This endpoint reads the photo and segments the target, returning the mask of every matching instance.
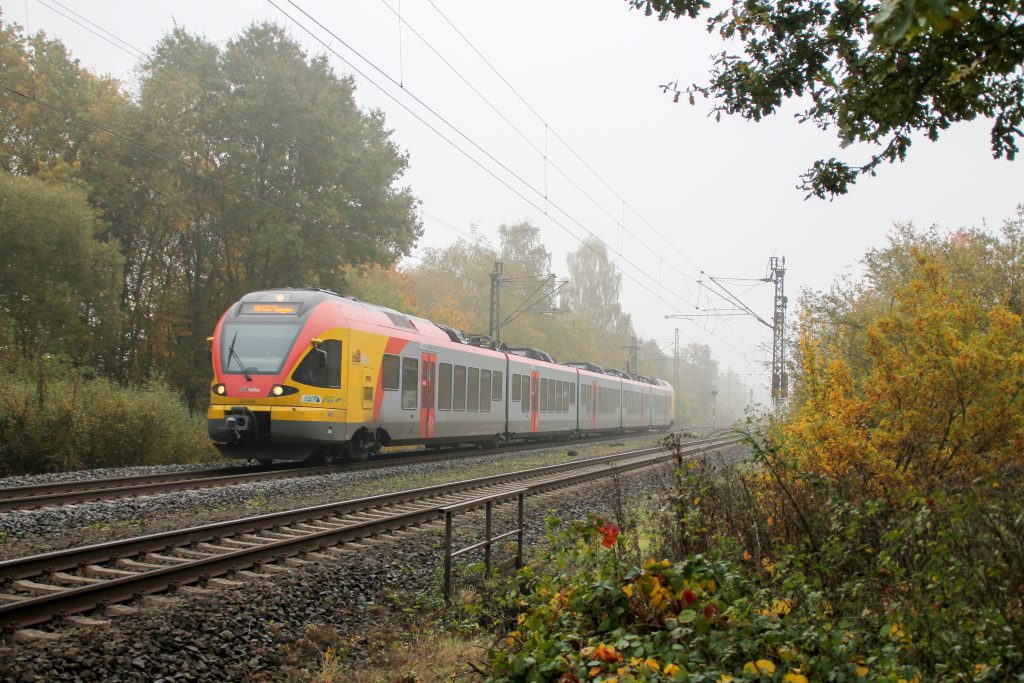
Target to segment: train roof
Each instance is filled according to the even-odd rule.
[[[321,288],[275,288],[247,293],[227,312],[231,316],[267,316],[271,315],[294,316],[302,321],[320,303],[331,301],[341,306],[348,318],[367,323],[416,333],[425,337],[448,341],[473,347],[511,354],[539,361],[596,373],[614,376],[629,380],[668,387],[668,383],[661,380],[630,374],[614,369],[604,369],[597,365],[586,361],[560,363],[545,351],[530,347],[510,347],[488,336],[472,334],[383,306],[377,305]]]

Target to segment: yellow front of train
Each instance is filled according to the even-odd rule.
[[[226,457],[257,460],[303,460],[340,455],[352,445],[348,411],[354,404],[361,415],[362,388],[350,379],[349,331],[339,296],[326,291],[281,289],[249,293],[226,311],[219,322],[210,343],[214,376],[207,419],[210,438]]]

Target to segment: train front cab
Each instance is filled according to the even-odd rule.
[[[339,311],[317,291],[285,290],[251,293],[227,311],[216,328],[211,347],[214,374],[208,416],[208,434],[225,456],[234,458],[303,460],[323,446],[339,446],[349,439],[346,410],[353,390],[349,377],[347,358],[348,332]]]

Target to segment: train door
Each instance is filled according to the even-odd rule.
[[[436,407],[435,403],[436,389],[436,365],[437,359],[436,354],[423,352],[421,356],[421,364],[422,370],[420,378],[421,389],[420,412],[420,426],[419,437],[424,438],[431,438],[435,436],[435,427]]]
[[[540,380],[538,371],[531,371],[530,394],[530,432],[539,432],[539,388]]]

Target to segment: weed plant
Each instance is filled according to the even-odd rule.
[[[850,481],[815,477],[794,470],[776,446],[753,440],[755,460],[734,465],[678,459],[671,483],[654,503],[623,517],[621,536],[617,524],[594,518],[565,527],[553,522],[548,542],[519,577],[523,590],[512,588],[504,602],[504,640],[490,651],[489,680],[628,683],[639,681],[891,681],[1007,681],[1024,677],[1024,505],[1019,498],[1020,473],[1012,469],[925,497],[908,490],[867,497],[852,494]]]
[[[141,386],[124,387],[106,379],[82,377],[70,374],[42,381],[13,374],[0,374],[0,476],[42,473],[94,468],[197,462],[214,458],[217,454],[208,441],[203,417],[191,414],[179,397],[158,381]]]

